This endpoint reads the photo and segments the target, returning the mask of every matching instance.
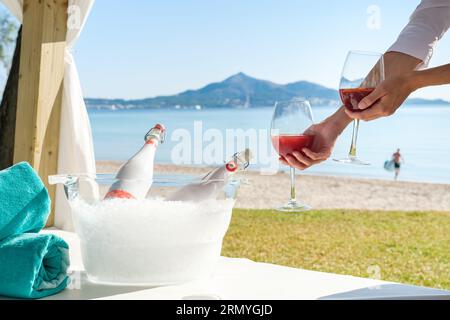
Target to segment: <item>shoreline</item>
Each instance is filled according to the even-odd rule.
[[[298,197],[306,203],[317,209],[350,209],[373,210],[424,211],[450,211],[450,184],[429,183],[402,181],[393,181],[378,179],[306,174],[297,176],[296,183]],[[261,209],[268,209],[278,207],[289,199],[289,175],[283,172],[279,172],[273,175],[262,175],[257,171],[249,171],[240,174],[250,182],[241,186],[237,197],[236,208]],[[156,164],[155,173],[174,173],[194,175],[202,175],[209,171],[211,167],[178,166],[169,164]],[[115,173],[123,162],[119,161],[97,161],[97,169],[99,173]]]
[[[346,179],[365,180],[371,180],[383,182],[390,182],[419,184],[440,185],[446,186],[450,186],[450,182],[435,181],[427,180],[429,181],[411,180],[405,180],[401,177],[397,182],[392,179],[387,179],[381,178],[377,176],[349,175],[330,172],[318,172],[310,173],[310,171],[301,171],[300,175],[298,173],[298,169],[296,175],[302,176],[308,176],[327,177],[339,179],[342,178]],[[204,172],[206,173],[209,169],[215,168],[215,166],[199,165],[177,165],[169,163],[160,163],[155,165],[155,168],[173,168],[177,167],[187,171],[200,169],[202,170],[197,170],[201,173]],[[97,160],[97,169],[100,163],[101,170],[110,163],[115,165],[109,167],[115,169],[127,160]],[[256,168],[249,167],[246,172],[250,172],[260,174],[260,169]],[[286,169],[287,170],[279,170],[278,173],[288,174],[290,170]],[[105,171],[101,173],[113,173],[116,171],[107,172]]]

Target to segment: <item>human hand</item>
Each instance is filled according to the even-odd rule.
[[[404,74],[391,76],[376,87],[372,93],[368,95],[359,102],[358,107],[361,111],[351,111],[346,109],[346,113],[350,118],[363,120],[366,121],[370,121],[382,117],[386,117],[394,114],[410,94],[414,91],[414,87],[412,84],[412,80],[413,76],[412,73],[406,73]]]
[[[309,148],[303,148],[301,152],[295,151],[285,157],[280,157],[280,162],[286,165],[294,167],[298,169],[303,170],[326,160],[330,156],[336,140],[342,131],[345,125],[343,127],[331,119],[328,119],[318,124],[315,124],[308,128],[303,134],[312,135],[314,139],[312,146]]]

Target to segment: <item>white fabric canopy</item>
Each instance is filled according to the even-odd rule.
[[[89,119],[84,101],[79,78],[74,59],[71,51],[82,30],[93,4],[95,0],[69,0],[68,15],[68,29],[66,37],[67,45],[65,55],[65,70],[64,85],[61,115],[61,123],[59,147],[58,162],[58,173],[87,173],[94,174],[96,170],[92,136]],[[58,187],[56,196],[55,211],[55,226],[65,230],[73,230],[73,225],[68,204],[61,187]],[[21,23],[23,19],[22,9],[23,5],[23,0],[0,0]]]

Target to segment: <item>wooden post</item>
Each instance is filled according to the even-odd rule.
[[[57,172],[60,119],[64,73],[64,55],[66,46],[67,16],[68,0],[24,0],[23,13],[23,20],[18,92],[14,150],[14,162],[27,161],[36,169],[49,190],[52,201],[52,213],[46,225],[52,225],[54,220],[54,209],[55,187],[49,187],[47,180],[49,175]]]

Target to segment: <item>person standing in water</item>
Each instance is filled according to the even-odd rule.
[[[395,173],[394,180],[397,180],[398,178],[399,172],[400,174],[401,163],[403,159],[402,160],[402,156],[400,152],[400,149],[396,149],[398,150],[392,155],[392,160],[394,163],[394,167]]]

